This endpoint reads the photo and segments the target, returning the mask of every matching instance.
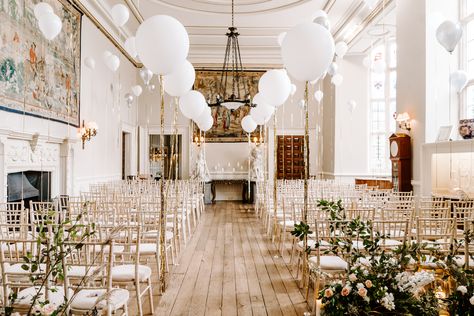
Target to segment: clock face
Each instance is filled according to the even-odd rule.
[[[390,152],[392,157],[394,157],[398,155],[398,143],[396,141],[392,141],[390,145]]]

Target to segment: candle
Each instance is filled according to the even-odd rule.
[[[321,312],[322,300],[320,299],[316,301],[316,311],[315,315],[318,316],[322,315],[321,314]]]

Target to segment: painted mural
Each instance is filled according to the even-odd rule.
[[[206,142],[248,142],[247,133],[242,129],[241,124],[242,119],[250,112],[250,106],[242,106],[235,110],[230,110],[223,106],[212,106],[211,110],[214,121],[214,126],[206,134]],[[207,70],[197,70],[194,89],[200,91],[206,99],[215,100],[218,93],[221,75],[221,71]],[[244,81],[248,91],[252,97],[258,92],[258,81],[264,72],[260,71],[243,71]],[[195,124],[195,132],[197,134],[197,128]],[[244,91],[241,91],[241,95],[244,95]],[[256,133],[252,137],[258,134]]]
[[[48,41],[42,36],[33,12],[34,5],[41,1],[35,0],[0,0],[0,109],[39,117],[78,126],[80,104],[79,100],[80,82],[80,47],[81,13],[65,0],[46,0],[53,8],[55,13],[61,18],[63,25],[61,32],[53,41]]]

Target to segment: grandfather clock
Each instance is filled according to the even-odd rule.
[[[392,169],[392,181],[394,190],[400,192],[407,192],[412,191],[412,186],[411,182],[412,174],[412,163],[411,142],[411,138],[409,135],[401,133],[397,133],[390,136],[389,140],[390,144],[390,157]]]

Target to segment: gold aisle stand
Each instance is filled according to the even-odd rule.
[[[162,154],[160,158],[161,171],[160,188],[160,233],[159,244],[160,260],[159,283],[160,293],[164,293],[166,288],[166,259],[165,246],[166,224],[165,200],[164,179],[165,170],[164,169],[164,125],[164,112],[165,108],[164,97],[164,90],[163,75],[159,75],[160,93],[161,106],[160,115],[160,149]]]
[[[309,189],[308,191],[309,167],[309,125],[309,114],[308,107],[309,109],[308,84],[306,80],[305,85],[304,99],[305,105],[305,115],[304,148],[305,152],[304,153],[304,203],[302,221],[307,225],[308,217],[308,198]],[[305,251],[303,251],[304,256],[303,263],[303,285],[307,291],[309,287],[309,282],[305,282],[308,271],[308,253]],[[303,242],[303,249],[307,249],[308,236],[305,234]]]

